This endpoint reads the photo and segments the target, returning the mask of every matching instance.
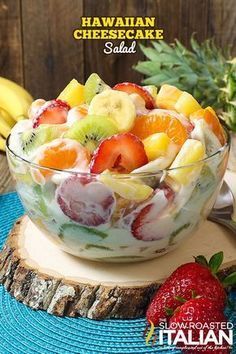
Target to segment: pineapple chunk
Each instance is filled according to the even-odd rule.
[[[146,154],[149,160],[150,161],[154,160],[157,158],[166,154],[169,146],[171,142],[171,140],[166,133],[155,133],[143,140],[143,142]]]
[[[171,168],[176,168],[193,164],[201,160],[205,157],[205,148],[203,144],[199,141],[194,139],[187,139],[170,167]],[[199,163],[194,166],[185,167],[170,171],[169,176],[179,183],[185,185],[190,183],[198,176],[201,171],[203,164]]]
[[[174,86],[166,84],[164,84],[160,89],[157,95],[156,99],[156,103],[159,108],[167,109],[171,109],[171,110],[175,109],[175,105],[182,93],[183,92]]]
[[[182,92],[181,96],[180,96],[175,105],[175,110],[179,113],[181,113],[188,117],[189,115],[198,110],[202,108],[192,95],[187,92]]]
[[[129,200],[138,201],[142,201],[146,199],[153,193],[153,189],[147,185],[140,183],[142,182],[137,181],[125,180],[114,177],[107,171],[104,171],[104,173],[100,174],[99,179],[102,182],[122,197]]]
[[[153,85],[149,85],[142,87],[147,90],[152,96],[155,100],[157,96],[157,87]]]
[[[79,105],[85,102],[84,95],[84,86],[80,84],[77,80],[74,79],[70,81],[70,82],[60,94],[58,97],[58,99],[65,101],[71,106],[69,107],[74,107]]]

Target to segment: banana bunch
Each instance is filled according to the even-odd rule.
[[[0,77],[0,150],[5,151],[5,144],[6,140],[5,140],[8,136],[12,128],[18,121],[27,117],[27,111],[33,100],[30,94],[23,88],[17,84],[5,78]]]

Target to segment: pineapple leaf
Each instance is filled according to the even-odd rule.
[[[212,106],[226,123],[231,130],[236,130],[236,109],[235,105],[236,97],[236,58],[231,57],[229,48],[221,48],[217,47],[213,39],[208,39],[200,43],[192,36],[190,43],[190,49],[186,48],[181,42],[177,40],[172,44],[168,44],[163,41],[152,41],[152,47],[139,46],[147,60],[142,61],[135,65],[134,69],[140,72],[147,77],[142,82],[147,85],[151,84],[159,87],[165,83],[174,85],[180,89],[193,94],[203,107],[208,106]]]
[[[139,72],[148,76],[151,76],[156,74],[156,72],[160,70],[160,63],[152,61],[147,61],[145,62],[138,62],[137,65],[134,66],[134,69]]]
[[[144,46],[141,44],[140,43],[140,47],[145,56],[149,59],[153,61],[158,60],[159,54],[156,50],[152,48],[148,48]]]

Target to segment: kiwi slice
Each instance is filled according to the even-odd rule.
[[[85,100],[87,104],[89,104],[95,95],[100,93],[105,90],[110,89],[110,87],[100,78],[98,74],[94,73],[92,73],[87,80],[85,84]]]
[[[55,125],[49,124],[42,124],[37,128],[31,129],[26,131],[22,133],[20,137],[21,145],[22,150],[26,155],[30,153],[35,149],[46,143],[47,143],[55,139],[60,137],[65,131],[65,127],[61,125],[53,124]]]
[[[73,139],[77,141],[87,148],[90,152],[94,151],[102,140],[117,133],[118,133],[118,129],[115,123],[109,118],[105,116],[88,115],[85,118],[75,122],[71,127],[64,135],[65,138]]]

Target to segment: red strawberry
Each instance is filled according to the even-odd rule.
[[[65,102],[58,99],[48,101],[39,108],[33,118],[33,128],[37,127],[41,124],[62,124],[66,122],[67,118],[67,114],[70,109],[70,106]]]
[[[95,151],[91,161],[90,168],[91,173],[100,173],[107,169],[115,169],[121,172],[128,173],[137,168],[147,163],[148,159],[145,152],[143,144],[137,137],[132,134],[128,133],[118,134],[106,139],[102,142],[100,144],[96,151]]]
[[[134,83],[127,82],[123,82],[123,83],[116,84],[113,88],[115,90],[123,91],[129,94],[131,94],[135,93],[142,97],[144,100],[146,104],[145,105],[147,109],[154,109],[156,106],[154,98],[152,96],[147,90],[140,86]]]
[[[176,310],[170,321],[169,329],[176,330],[176,333],[172,338],[174,338],[177,333],[181,329],[187,339],[190,332],[192,341],[198,342],[200,339],[200,330],[203,330],[203,338],[205,339],[208,333],[209,329],[213,330],[218,341],[219,337],[219,328],[222,323],[222,328],[228,337],[228,331],[225,327],[227,320],[222,310],[217,307],[215,301],[202,297],[189,300]],[[181,348],[187,347],[183,349],[183,353],[190,354],[208,354],[212,353],[219,354],[229,354],[229,343],[223,342],[222,346],[217,346],[213,341],[205,345],[186,345],[180,342],[176,345]]]
[[[216,301],[218,307],[222,310],[224,307],[226,300],[226,293],[220,282],[212,273],[210,269],[203,265],[193,262],[182,265],[173,272],[171,276],[167,279],[157,292],[149,306],[146,313],[147,319],[157,325],[161,322],[168,319],[167,310],[170,309],[175,310],[181,303],[178,298],[182,298],[189,301],[193,296],[193,293],[198,296],[202,296]]]
[[[114,193],[102,183],[95,180],[84,177],[80,177],[75,175],[66,179],[58,188],[56,193],[57,197],[57,201],[63,213],[73,220],[85,226],[96,226],[107,223],[110,219],[115,206],[115,200]]]
[[[150,241],[157,240],[163,238],[162,234],[158,227],[158,226],[162,213],[173,199],[174,197],[174,193],[169,186],[165,186],[161,189],[156,189],[155,195],[150,202],[150,204],[146,205],[138,214],[134,220],[131,226],[131,230],[134,237],[138,239],[146,241]]]

